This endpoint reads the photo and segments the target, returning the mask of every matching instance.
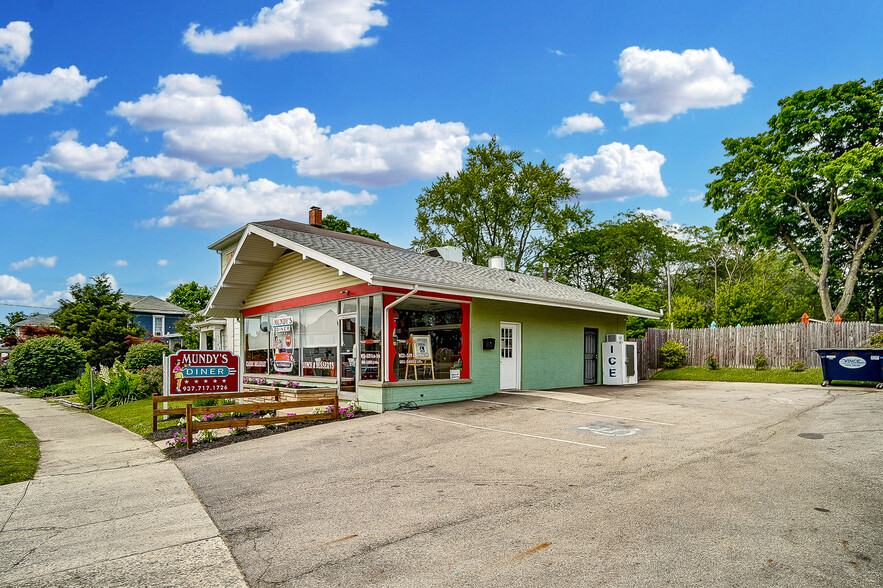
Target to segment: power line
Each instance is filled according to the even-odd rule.
[[[15,307],[28,308],[41,309],[50,310],[54,310],[54,307],[33,306],[33,305],[18,304],[4,303],[0,302],[0,306]]]

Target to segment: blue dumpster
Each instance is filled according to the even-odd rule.
[[[877,382],[877,389],[883,388],[883,348],[851,348],[849,349],[816,349],[820,357],[823,373],[823,379],[822,386],[826,386],[833,381],[846,381]]]

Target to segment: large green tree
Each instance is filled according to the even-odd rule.
[[[211,297],[212,289],[207,286],[201,285],[194,281],[187,283],[181,283],[172,290],[166,300],[168,302],[174,304],[195,314],[205,308]]]
[[[781,111],[768,121],[768,131],[752,137],[723,140],[728,161],[710,171],[717,178],[707,186],[705,204],[723,212],[717,227],[730,238],[751,246],[778,247],[792,251],[817,289],[825,319],[831,320],[847,311],[861,273],[883,271],[883,267],[869,263],[868,252],[883,245],[880,235],[883,214],[883,79],[869,83],[859,80],[824,88],[799,92],[778,102]]]
[[[578,191],[561,172],[544,161],[538,164],[526,162],[521,151],[505,151],[494,138],[488,143],[469,148],[465,167],[455,175],[445,174],[429,187],[423,189],[417,200],[418,212],[415,223],[418,234],[411,245],[419,250],[437,246],[454,245],[463,248],[464,260],[479,265],[486,265],[491,256],[504,256],[508,270],[522,271],[543,255],[551,242],[586,213],[570,202],[576,198]]]
[[[322,219],[322,228],[338,232],[356,235],[383,242],[386,242],[380,238],[379,234],[371,232],[366,229],[360,227],[352,226],[348,221],[329,214]]]
[[[82,284],[74,284],[70,289],[72,300],[59,300],[60,308],[53,316],[56,326],[63,335],[72,339],[85,351],[87,361],[93,366],[104,365],[112,365],[116,359],[122,360],[129,346],[126,341],[126,336],[143,337],[144,329],[134,323],[130,313],[130,305],[121,301],[122,294],[120,290],[113,291],[106,273],[91,279],[92,283]]]

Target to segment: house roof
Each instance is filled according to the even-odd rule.
[[[122,294],[121,299],[121,303],[129,303],[133,312],[141,312],[155,314],[190,314],[187,310],[171,303],[153,296],[149,296]]]
[[[252,223],[212,245],[212,248],[229,246],[238,233],[237,246],[232,262],[227,265],[207,309],[207,316],[235,316],[245,295],[256,287],[262,276],[285,251],[294,251],[371,284],[412,289],[415,285],[424,290],[483,298],[598,311],[623,315],[658,318],[659,313],[539,277],[433,257],[361,237],[339,233],[281,219],[275,221]]]
[[[51,315],[47,314],[38,314],[28,317],[9,326],[13,328],[22,328],[26,326],[41,327],[48,327],[54,325],[54,321]]]

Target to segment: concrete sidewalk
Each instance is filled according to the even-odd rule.
[[[103,419],[11,393],[0,393],[0,404],[14,412],[40,439],[41,458],[35,480],[0,486],[0,586],[62,586],[69,587],[94,586],[247,586],[219,531],[174,463],[165,459],[156,447],[136,434]]]

